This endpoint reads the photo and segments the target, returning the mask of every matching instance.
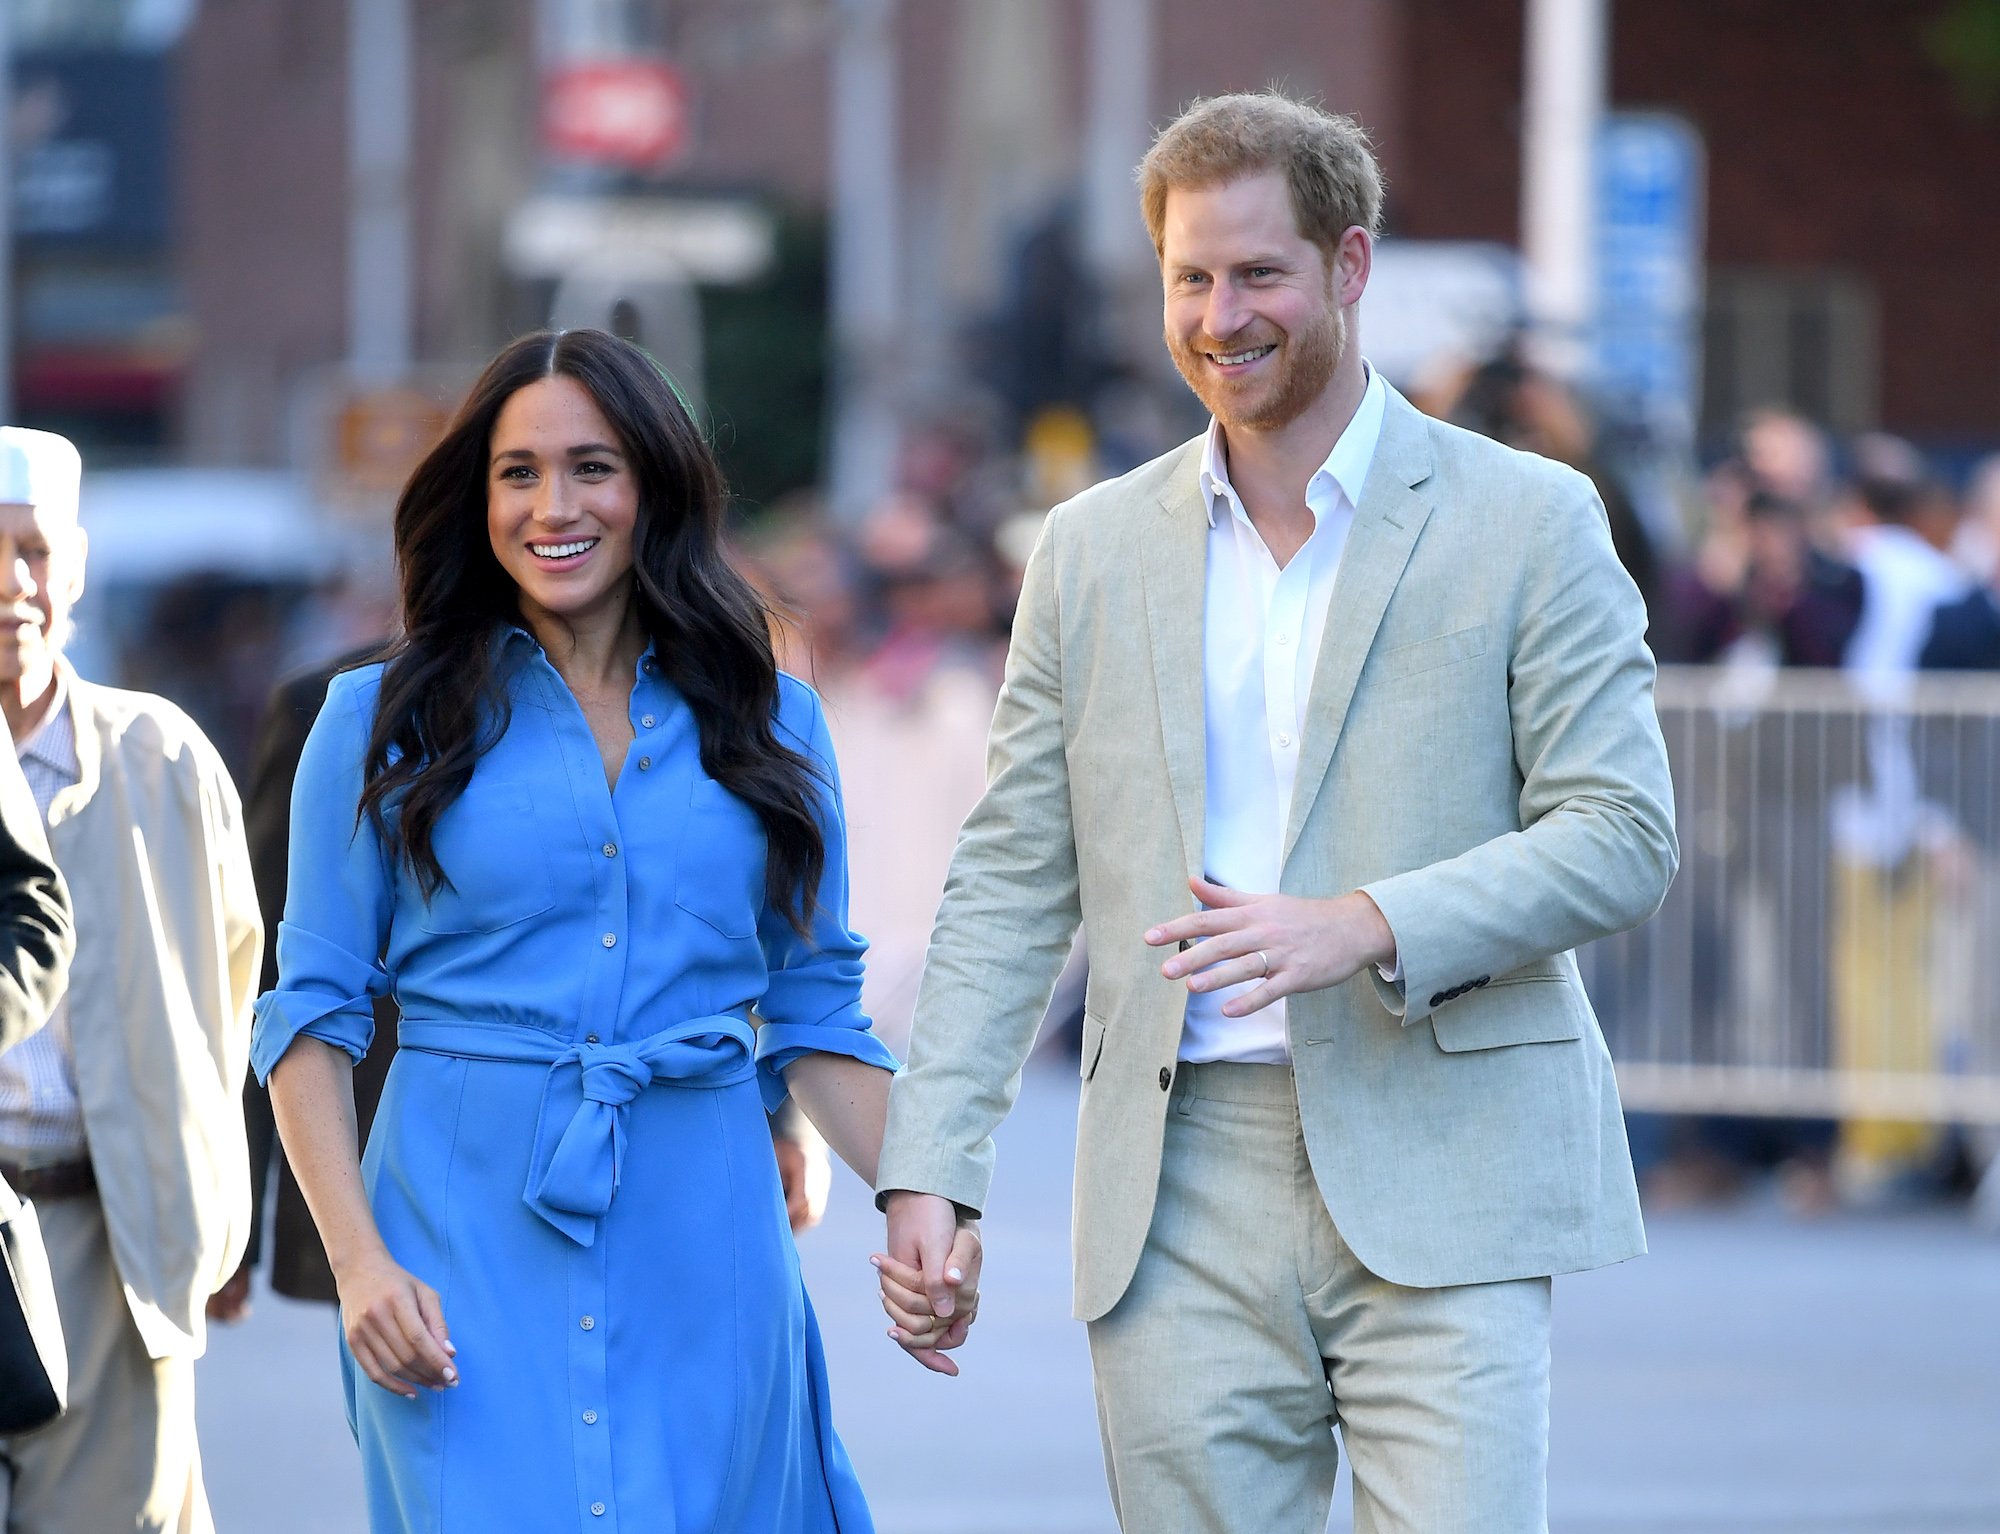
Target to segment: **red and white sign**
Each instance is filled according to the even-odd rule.
[[[643,171],[664,169],[678,159],[686,147],[688,132],[688,90],[679,73],[664,61],[627,58],[572,63],[556,69],[545,79],[541,129],[546,149],[555,159],[612,165]]]

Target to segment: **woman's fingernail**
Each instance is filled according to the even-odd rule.
[[[881,1268],[881,1258],[878,1256],[870,1256],[869,1261],[870,1265],[878,1270]]]
[[[963,1274],[961,1269],[954,1267],[946,1270],[946,1276],[952,1283],[958,1283],[963,1281]]]
[[[1149,943],[1158,943],[1161,939],[1161,934],[1159,928],[1154,928],[1147,931],[1145,935],[1145,940]]]
[[[456,1353],[456,1349],[454,1344],[447,1340],[444,1345],[444,1349],[448,1355],[455,1357]]]
[[[446,1384],[451,1385],[455,1385],[458,1380],[458,1375],[455,1369],[448,1367],[443,1371],[443,1378]]]

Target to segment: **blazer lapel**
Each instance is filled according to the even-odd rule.
[[[1162,495],[1153,535],[1144,540],[1141,565],[1162,739],[1189,875],[1201,874],[1204,856],[1206,759],[1204,665],[1204,630],[1208,521],[1199,481],[1201,442],[1198,438],[1185,452]]]
[[[1418,489],[1432,473],[1426,419],[1391,387],[1376,453],[1342,554],[1310,695],[1282,861],[1288,862],[1333,758],[1359,676],[1387,606],[1433,505]]]

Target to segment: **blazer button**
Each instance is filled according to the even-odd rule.
[[[1160,1088],[1164,1091],[1169,1089],[1172,1077],[1171,1069],[1163,1066],[1159,1072],[1158,1077]]]
[[[1439,992],[1434,994],[1430,999],[1429,1005],[1433,1008],[1441,1006],[1450,998],[1443,992]]]

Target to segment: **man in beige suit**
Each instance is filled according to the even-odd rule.
[[[74,905],[77,950],[68,993],[44,1028],[0,1055],[0,1176],[37,1203],[69,1361],[69,1411],[50,1426],[0,1440],[0,1527],[8,1534],[204,1534],[212,1528],[197,1448],[192,1391],[211,1298],[237,1266],[250,1214],[242,1093],[262,931],[236,793],[218,756],[191,720],[164,698],[100,686],[77,676],[61,656],[84,579],[86,541],[78,521],[79,455],[62,437],[5,426],[0,443],[0,703]]]
[[[1660,903],[1678,858],[1641,601],[1615,559],[1602,508],[1582,475],[1424,418],[1365,365],[1356,332],[1382,194],[1374,159],[1352,121],[1265,94],[1204,100],[1163,131],[1141,169],[1143,207],[1161,259],[1169,350],[1215,422],[1204,437],[1054,510],[1026,575],[981,803],[966,823],[932,941],[907,1068],[895,1086],[879,1182],[890,1221],[884,1295],[905,1345],[935,1368],[965,1333],[939,1274],[955,1220],[977,1213],[1035,1024],[1079,923],[1092,959],[1083,1048],[1074,1233],[1076,1314],[1088,1321],[1111,1494],[1128,1534],[1319,1530],[1331,1499],[1339,1426],[1355,1472],[1355,1528],[1375,1534],[1524,1534],[1544,1529],[1550,1276],[1638,1255],[1644,1242],[1611,1065],[1570,950],[1645,919]]]

